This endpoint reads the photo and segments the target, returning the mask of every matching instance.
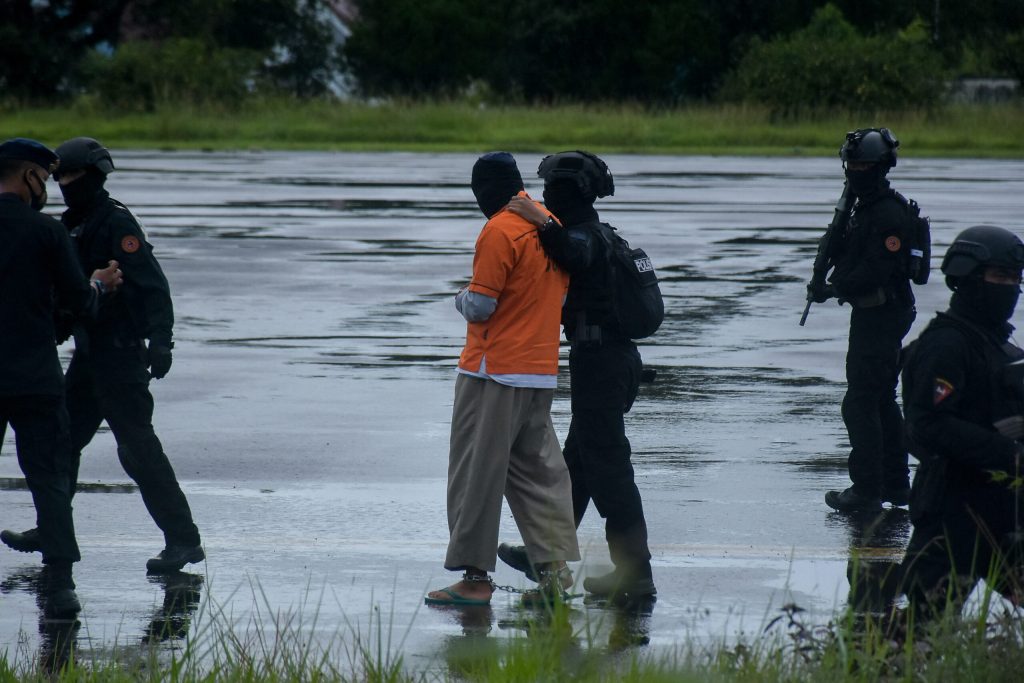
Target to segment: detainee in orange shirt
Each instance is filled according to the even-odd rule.
[[[467,321],[467,338],[458,366],[451,430],[447,498],[450,537],[444,568],[464,572],[460,582],[427,594],[426,604],[457,605],[488,605],[495,587],[489,575],[495,568],[502,500],[504,494],[537,572],[539,588],[524,595],[524,603],[554,601],[573,580],[565,562],[580,560],[572,507],[571,482],[549,414],[557,378],[561,307],[568,287],[568,276],[545,256],[535,226],[506,209],[512,196],[525,195],[523,181],[511,153],[491,152],[480,157],[472,169],[472,188],[480,209],[488,219],[476,242],[471,283],[456,296],[455,306]]]

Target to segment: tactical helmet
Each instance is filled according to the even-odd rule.
[[[575,181],[583,196],[589,201],[614,194],[614,183],[612,174],[605,163],[598,157],[585,151],[567,151],[546,156],[541,162],[538,168],[538,176],[543,179],[546,185],[560,179],[567,179]]]
[[[980,225],[965,229],[956,237],[946,252],[941,267],[948,285],[952,288],[957,279],[970,275],[977,269],[990,266],[1003,267],[1019,271],[1024,268],[1024,243],[1013,233],[1003,228],[987,225]]]
[[[843,162],[879,163],[886,170],[893,167],[897,164],[897,149],[900,143],[888,128],[877,129],[860,129],[847,133],[845,141],[839,151],[839,155]]]
[[[105,175],[109,174],[115,168],[109,151],[96,140],[88,137],[78,137],[67,141],[60,145],[55,151],[60,160],[59,171],[53,175],[59,179],[60,174],[93,167]]]

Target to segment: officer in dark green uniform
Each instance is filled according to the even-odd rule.
[[[18,460],[37,512],[36,546],[43,554],[44,572],[40,591],[48,616],[65,617],[81,611],[72,576],[72,564],[80,560],[72,519],[70,470],[72,455],[68,417],[63,398],[63,380],[55,343],[54,300],[77,315],[94,313],[100,293],[119,286],[121,275],[116,263],[104,263],[89,282],[83,275],[64,227],[39,211],[46,205],[46,181],[58,162],[55,153],[34,140],[18,138],[0,143],[0,291],[0,393],[0,423],[10,424],[16,436]]]
[[[950,246],[941,266],[952,294],[948,311],[938,313],[916,341],[909,345],[903,376],[903,397],[911,451],[920,462],[912,487],[910,514],[914,527],[904,563],[904,584],[916,616],[927,620],[949,606],[958,611],[979,578],[994,582],[994,587],[1019,603],[1024,569],[1020,534],[1024,517],[1019,490],[1012,486],[1024,463],[1024,372],[1020,371],[1024,352],[1009,341],[1013,328],[1008,322],[1017,304],[1024,261],[1024,243],[1010,231],[994,226],[975,226],[962,231]]]
[[[145,506],[165,536],[165,548],[146,564],[151,573],[175,572],[188,563],[202,562],[205,556],[191,510],[152,426],[153,399],[148,387],[150,377],[162,379],[171,368],[173,312],[168,283],[141,226],[125,205],[111,198],[104,188],[107,175],[115,169],[109,151],[93,138],[77,137],[62,144],[56,151],[62,162],[56,175],[68,208],[61,218],[76,244],[79,260],[87,270],[110,259],[118,260],[124,273],[125,287],[101,306],[95,322],[74,327],[75,352],[66,375],[68,411],[71,419],[71,438],[75,455],[71,481],[76,482],[81,451],[91,440],[102,422],[106,420],[117,442],[118,457],[127,474],[138,484]],[[7,544],[24,551],[35,550],[34,530],[6,539]]]
[[[852,305],[846,366],[847,390],[842,403],[842,414],[851,445],[847,468],[853,485],[843,491],[829,491],[824,498],[828,506],[843,512],[879,511],[883,502],[906,506],[909,493],[908,456],[904,442],[902,414],[895,398],[902,341],[916,317],[915,302],[911,287],[910,259],[919,224],[916,206],[890,188],[886,175],[896,164],[898,142],[888,129],[861,129],[849,134],[840,152],[849,188],[856,197],[847,232],[840,237],[834,269],[823,291],[812,292],[812,299],[822,301],[834,296]]]

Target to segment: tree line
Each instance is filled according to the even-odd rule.
[[[112,107],[147,110],[163,102],[203,103],[208,102],[229,103],[254,93],[270,91],[305,97],[324,95],[342,67],[342,58],[325,18],[323,0],[60,0],[0,0],[0,100],[51,104],[86,95]]]
[[[1024,3],[1019,0],[975,0],[969,3],[931,0],[648,0],[358,0],[349,38],[340,47],[328,26],[324,0],[3,0],[0,4],[0,90],[7,100],[52,101],[85,95],[116,106],[148,109],[162,102],[229,102],[268,92],[307,97],[330,95],[344,78],[363,96],[424,98],[482,96],[500,102],[524,103],[626,101],[657,105],[714,100],[758,102],[786,112],[809,107],[886,108],[929,107],[942,99],[944,83],[956,75],[1000,75],[1024,78]]]

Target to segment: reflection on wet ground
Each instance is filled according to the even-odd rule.
[[[39,560],[0,548],[0,643],[24,657],[61,657],[71,641],[82,658],[149,647],[171,652],[205,614],[218,615],[233,628],[254,628],[266,614],[295,613],[308,637],[328,641],[347,629],[366,630],[379,606],[410,668],[456,670],[464,649],[499,648],[503,635],[530,633],[536,616],[519,608],[514,595],[498,593],[489,608],[451,611],[423,608],[423,592],[453,579],[441,567],[447,535],[444,492],[454,365],[465,331],[450,298],[470,273],[473,244],[482,221],[467,184],[474,155],[262,153],[135,153],[122,155],[109,187],[143,219],[172,284],[177,315],[175,363],[170,376],[155,384],[157,429],[195,510],[209,560],[194,573],[155,583],[145,577],[144,564],[164,543],[118,463],[110,432],[102,432],[84,452],[75,516],[83,559],[76,569],[82,629],[42,625],[32,587]],[[829,219],[842,182],[838,160],[620,156],[607,159],[616,175],[616,195],[600,201],[601,215],[652,256],[662,278],[669,317],[640,351],[658,378],[645,386],[626,423],[649,524],[659,600],[649,611],[575,602],[566,618],[586,646],[667,652],[688,637],[709,640],[757,631],[785,604],[796,603],[821,624],[849,599],[848,560],[897,561],[910,532],[906,515],[896,510],[866,522],[835,515],[824,506],[823,491],[845,486],[846,435],[840,418],[848,308],[814,305],[806,327],[797,326],[816,239]],[[1024,185],[1024,162],[908,159],[893,172],[896,188],[917,200],[932,219],[935,262],[958,230],[981,222],[1015,227]],[[7,434],[0,460],[1,527],[27,529],[35,519]],[[592,510],[579,529],[585,558],[576,576],[600,573],[609,565],[601,521]],[[940,276],[918,292],[917,331],[948,298]],[[567,377],[562,376],[553,409],[556,428],[564,438],[569,420]],[[499,566],[496,581],[525,587],[521,575]],[[504,515],[501,540],[519,538],[509,515]],[[540,156],[520,155],[521,168],[532,169]]]
[[[44,616],[40,589],[43,579],[41,566],[31,566],[12,571],[0,581],[0,594],[16,597],[21,593],[34,599],[38,612],[38,645],[37,660],[42,671],[47,673],[56,672],[68,665],[70,661],[86,661],[82,654],[83,647],[92,636],[79,637],[82,623],[79,619],[54,619]],[[154,643],[180,643],[187,637],[192,619],[200,603],[203,580],[201,575],[184,572],[177,572],[168,575],[148,577],[149,582],[163,591],[163,603],[153,608],[149,622],[143,626],[137,649],[133,654],[138,657],[147,652]],[[109,644],[103,643],[103,650]]]

